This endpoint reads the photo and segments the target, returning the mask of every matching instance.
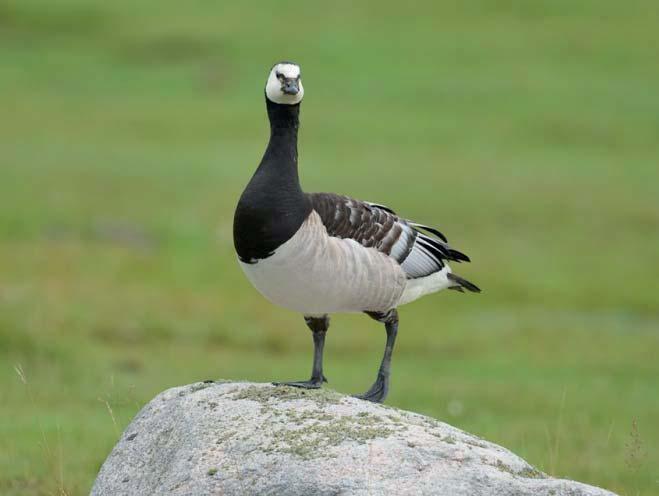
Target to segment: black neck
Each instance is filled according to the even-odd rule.
[[[244,262],[266,258],[279,246],[295,234],[311,211],[311,205],[301,188],[298,175],[297,160],[297,139],[300,105],[275,104],[266,98],[266,104],[271,130],[269,143],[259,166],[242,195],[237,208],[234,220],[234,240],[237,252]]]
[[[276,169],[277,175],[291,181],[299,186],[297,167],[297,137],[299,125],[300,104],[291,105],[279,104],[272,102],[266,97],[266,105],[271,129],[269,142],[257,173],[262,172],[262,169]]]
[[[293,105],[279,104],[272,102],[266,96],[266,106],[272,132],[279,130],[292,129],[297,131],[299,124],[299,120],[300,104],[298,103]]]

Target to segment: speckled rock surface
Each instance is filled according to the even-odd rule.
[[[185,495],[430,495],[463,496],[493,495],[576,496],[581,495],[606,496],[614,493],[576,482],[550,478],[507,450],[431,418],[385,406],[370,403],[325,390],[308,391],[262,384],[224,382],[220,383],[198,383],[165,391],[145,406],[128,427],[102,467],[92,490],[92,495],[145,495],[162,494]]]

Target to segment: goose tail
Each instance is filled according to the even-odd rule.
[[[480,293],[481,289],[474,284],[459,276],[453,273],[448,273],[447,278],[454,284],[448,288],[454,290],[461,292],[467,291],[475,293]]]

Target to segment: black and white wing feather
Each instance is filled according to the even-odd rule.
[[[389,208],[378,204],[362,201],[339,195],[328,193],[313,193],[308,195],[311,201],[313,209],[318,213],[329,235],[343,239],[351,239],[367,247],[372,247],[396,260],[406,274],[408,279],[414,279],[424,277],[441,270],[445,265],[444,261],[470,261],[467,256],[449,246],[445,236],[436,229],[400,218]]]

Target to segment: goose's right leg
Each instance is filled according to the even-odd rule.
[[[313,317],[305,316],[305,321],[312,333],[314,344],[314,353],[311,379],[304,381],[280,382],[272,383],[275,385],[284,385],[308,389],[319,389],[327,380],[323,374],[323,353],[325,338],[329,325],[329,317],[325,315],[321,317]]]
[[[378,372],[376,380],[367,392],[354,397],[377,403],[382,403],[388,394],[391,363],[392,354],[397,334],[399,319],[396,308],[384,313],[376,312],[364,312],[368,315],[379,322],[384,323],[387,337],[386,344],[382,360]]]

